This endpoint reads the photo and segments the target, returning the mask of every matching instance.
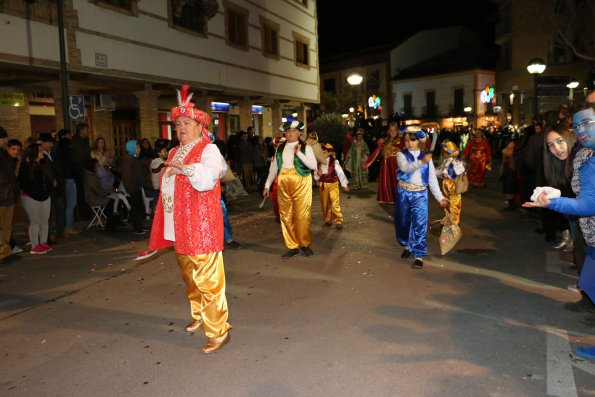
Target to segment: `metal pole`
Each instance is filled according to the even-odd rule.
[[[533,102],[534,108],[533,116],[535,119],[535,116],[539,113],[538,110],[538,97],[537,88],[538,84],[537,81],[538,75],[536,72],[534,75],[533,73],[534,83],[534,99],[533,97],[534,102],[534,104]]]
[[[65,129],[70,129],[69,104],[68,79],[68,73],[67,69],[65,48],[64,27],[63,2],[62,0],[56,0],[58,16],[59,43],[60,59],[60,76],[62,95],[63,124]]]

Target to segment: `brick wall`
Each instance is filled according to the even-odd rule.
[[[27,105],[18,107],[5,105],[0,105],[0,125],[8,132],[8,136],[10,139],[14,138],[18,139],[22,142],[31,135],[31,125],[29,113],[29,106]]]

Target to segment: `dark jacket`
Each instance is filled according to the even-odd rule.
[[[22,191],[36,201],[44,201],[50,197],[50,193],[52,189],[51,178],[48,174],[47,170],[44,170],[44,162],[43,158],[40,162],[28,163],[23,161],[20,167],[19,176],[18,176]]]
[[[127,153],[121,157],[119,167],[121,175],[121,180],[127,192],[131,194],[139,191],[143,185],[142,170],[142,165],[141,160],[137,158]]]
[[[62,177],[66,179],[74,179],[74,175],[75,165],[72,153],[71,146],[71,142],[68,138],[64,138],[59,141],[56,160],[62,172]]]
[[[84,175],[85,167],[87,166],[90,159],[90,151],[91,151],[89,139],[88,138],[84,138],[79,135],[76,135],[72,138],[71,143],[72,157],[77,168],[76,172],[81,175]]]
[[[106,196],[107,192],[101,188],[99,179],[97,175],[93,171],[86,170],[84,179],[85,195],[85,201],[91,206],[104,206],[108,204],[109,200]]]
[[[15,204],[19,197],[20,191],[19,182],[15,174],[16,170],[15,166],[16,164],[13,158],[9,155],[7,151],[0,147],[0,206],[9,206]]]

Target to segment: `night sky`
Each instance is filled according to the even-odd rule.
[[[319,52],[322,63],[327,58],[336,55],[360,50],[368,47],[386,44],[398,44],[418,31],[455,25],[462,25],[476,32],[482,36],[487,49],[493,48],[494,25],[498,19],[498,6],[489,0],[415,0],[411,1],[395,0],[369,0],[365,1],[345,0],[317,0],[318,14]]]

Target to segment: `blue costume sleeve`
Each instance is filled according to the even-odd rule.
[[[547,208],[566,214],[584,217],[595,216],[595,157],[592,157],[579,169],[581,186],[579,195],[576,199],[562,197],[555,199],[551,199],[551,203]]]

